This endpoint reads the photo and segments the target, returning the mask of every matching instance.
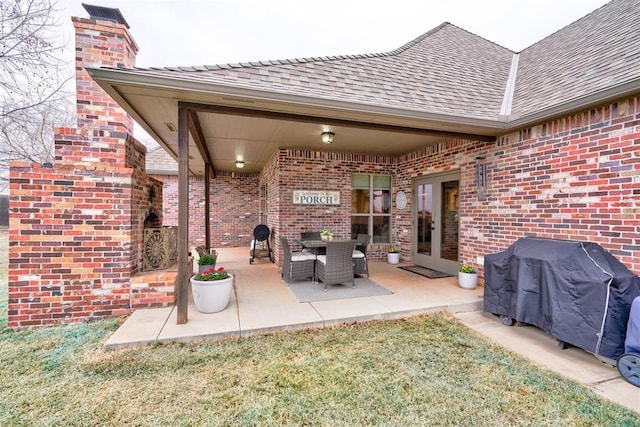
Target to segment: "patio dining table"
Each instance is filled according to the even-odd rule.
[[[318,240],[303,240],[301,239],[296,241],[304,248],[309,249],[322,248],[326,248],[327,244],[327,242],[326,241]]]
[[[310,249],[326,248],[328,243],[327,241],[319,240],[305,240],[300,239],[295,241],[300,244],[303,248]],[[331,241],[355,241],[357,240],[351,239],[334,239]]]

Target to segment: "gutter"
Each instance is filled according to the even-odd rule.
[[[567,102],[560,104],[512,119],[505,122],[507,130],[511,131],[548,121],[575,112],[589,109],[596,106],[601,105],[614,100],[640,94],[640,78],[636,78],[616,86],[584,96],[576,98]]]

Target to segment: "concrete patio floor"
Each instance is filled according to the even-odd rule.
[[[228,307],[219,313],[205,314],[198,312],[189,294],[188,323],[177,326],[177,315],[175,307],[136,310],[104,344],[105,349],[111,349],[150,344],[156,342],[188,341],[204,339],[214,339],[226,336],[240,337],[271,333],[276,331],[326,327],[347,322],[399,318],[422,313],[445,310],[453,313],[481,310],[483,289],[468,290],[457,287],[457,278],[429,279],[400,269],[396,266],[385,263],[370,262],[370,279],[395,293],[391,295],[304,303],[300,303],[280,276],[278,267],[266,258],[257,259],[250,265],[248,248],[219,249],[217,266],[233,272],[235,279],[234,294]]]
[[[447,311],[457,316],[465,325],[497,343],[529,359],[540,366],[555,371],[584,385],[599,395],[640,413],[640,389],[626,382],[619,374],[616,368],[602,362],[580,348],[559,349],[555,339],[535,327],[507,327],[495,316],[482,313],[482,301],[483,289],[468,290],[457,287],[457,278],[428,279],[385,263],[370,263],[370,279],[395,293],[391,295],[305,303],[299,303],[280,276],[278,268],[265,258],[250,264],[248,248],[219,249],[218,265],[233,272],[235,276],[235,292],[229,305],[224,311],[212,314],[198,313],[190,297],[187,324],[177,326],[176,309],[170,308],[136,310],[105,342],[104,349],[114,349],[146,345],[158,342],[170,342],[215,339],[227,336],[240,337],[272,333],[278,331],[328,327],[339,324],[381,319],[396,319],[430,312]]]

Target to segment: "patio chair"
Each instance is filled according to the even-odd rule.
[[[293,281],[311,279],[313,278],[314,274],[315,263],[316,255],[309,252],[292,252],[286,238],[280,237],[281,246],[282,248],[284,257],[281,276],[287,284]]]
[[[365,274],[369,277],[368,269],[368,265],[366,256],[368,245],[372,237],[367,234],[358,234],[357,236],[355,248],[353,252],[354,274],[358,275]]]
[[[353,262],[353,253],[356,241],[351,240],[344,241],[335,241],[327,242],[327,251],[326,255],[318,255],[316,265],[316,274],[318,279],[324,283],[324,290],[327,291],[327,286],[331,284],[340,284],[351,283],[355,289],[355,284]]]

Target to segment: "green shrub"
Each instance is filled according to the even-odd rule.
[[[217,257],[214,255],[204,254],[199,258],[198,263],[200,265],[215,265],[216,263]]]
[[[477,272],[476,271],[471,265],[467,264],[462,264],[460,267],[459,271],[463,273],[473,274]]]

